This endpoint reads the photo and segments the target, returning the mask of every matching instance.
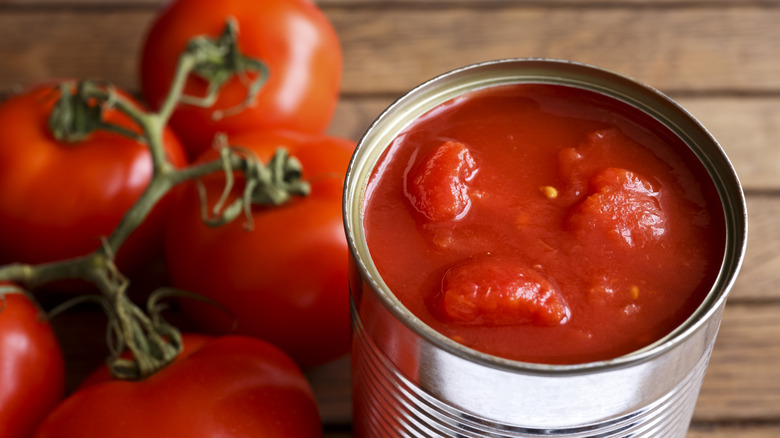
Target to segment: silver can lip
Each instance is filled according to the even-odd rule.
[[[345,230],[352,259],[363,280],[369,284],[388,311],[412,331],[442,350],[482,365],[512,372],[551,376],[599,372],[641,363],[674,348],[701,328],[723,305],[742,265],[747,241],[747,211],[743,190],[735,170],[719,143],[695,117],[663,93],[630,77],[598,67],[573,61],[544,58],[508,58],[477,63],[446,72],[419,85],[400,97],[380,114],[369,127],[359,141],[350,163],[344,185],[343,209]],[[697,309],[680,325],[661,339],[643,348],[609,360],[567,365],[558,365],[523,362],[490,355],[459,344],[433,329],[412,313],[398,300],[381,278],[368,250],[362,225],[362,206],[368,179],[378,158],[392,139],[415,119],[438,104],[469,91],[493,86],[524,82],[557,84],[590,90],[624,102],[641,110],[664,125],[684,141],[704,166],[717,190],[723,209],[725,228],[725,249],[719,273],[709,292]]]

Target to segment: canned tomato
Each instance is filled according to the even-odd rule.
[[[350,281],[353,328],[354,431],[356,437],[682,437],[686,434],[721,319],[726,299],[743,260],[747,231],[746,207],[739,180],[722,148],[700,123],[665,95],[632,79],[588,65],[546,59],[510,59],[477,64],[443,74],[415,88],[387,108],[368,129],[355,151],[345,182],[344,217],[353,274]]]

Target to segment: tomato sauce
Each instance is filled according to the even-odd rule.
[[[720,199],[706,171],[682,140],[654,119],[627,104],[593,92],[560,85],[516,83],[473,91],[433,108],[394,139],[376,165],[367,188],[363,223],[372,260],[389,288],[410,311],[438,332],[475,350],[515,360],[553,364],[571,364],[610,359],[639,349],[663,337],[690,316],[710,290],[724,255],[724,221]]]

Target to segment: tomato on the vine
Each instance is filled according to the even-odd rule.
[[[229,134],[248,129],[287,129],[310,133],[322,133],[330,122],[338,99],[342,70],[342,53],[336,32],[322,11],[309,0],[273,0],[255,1],[233,0],[174,0],[168,4],[154,20],[147,34],[142,51],[140,80],[144,97],[152,107],[158,108],[164,100],[172,81],[179,56],[191,38],[200,35],[219,36],[229,16],[238,23],[238,41],[241,52],[266,64],[270,75],[252,104],[237,114],[215,120],[212,116],[214,110],[223,110],[239,106],[247,94],[247,77],[254,79],[253,74],[233,78],[223,87],[215,104],[207,108],[190,105],[179,105],[170,122],[188,149],[191,157],[195,157],[210,146],[217,131]],[[202,96],[207,95],[207,81],[191,76],[184,90],[187,95]]]
[[[171,364],[143,380],[135,381],[94,379],[90,384],[79,389],[62,402],[42,423],[35,434],[35,438],[109,438],[172,437],[207,438],[216,437],[317,438],[322,436],[321,420],[311,388],[301,371],[291,359],[277,348],[263,341],[249,337],[231,336],[205,340],[201,337],[190,338],[184,335],[185,351]]]
[[[249,217],[241,216],[227,224],[216,228],[208,227],[201,218],[201,201],[196,183],[184,185],[170,215],[165,235],[165,254],[171,280],[174,286],[200,294],[225,306],[229,312],[220,311],[213,305],[187,300],[182,301],[183,308],[199,325],[218,333],[229,333],[235,320],[235,332],[265,339],[287,352],[302,366],[321,364],[348,353],[350,342],[348,291],[348,252],[343,226],[341,206],[343,179],[355,145],[353,141],[333,137],[287,132],[256,132],[231,135],[230,144],[255,153],[262,162],[266,163],[278,147],[283,147],[302,164],[304,179],[311,183],[311,193],[305,197],[296,197],[281,206],[253,206]],[[225,187],[225,174],[217,173],[203,179],[209,210],[213,207]],[[243,175],[237,172],[231,200],[241,195],[244,187]],[[217,150],[209,150],[197,162],[214,160],[218,155]]]
[[[11,97],[0,105],[0,131],[4,133],[0,141],[0,264],[18,262],[35,264],[61,260],[87,254],[99,248],[102,237],[108,236],[145,189],[152,176],[152,158],[147,146],[135,140],[113,132],[95,131],[88,138],[72,143],[55,139],[48,127],[48,118],[61,93],[56,85],[47,84],[38,86]],[[159,241],[167,200],[164,199],[152,212],[143,225],[137,229],[116,255],[120,268],[134,268],[153,253],[155,243]],[[166,129],[164,136],[165,150],[171,162],[179,168],[187,164],[184,150],[171,130]],[[126,116],[111,107],[104,110],[104,120],[138,133],[138,127]]]
[[[7,294],[0,290],[0,435],[4,438],[28,438],[39,423],[56,405],[64,395],[65,385],[65,367],[61,350],[49,323],[42,318],[40,310],[28,297],[20,293]],[[10,287],[5,283],[0,283],[0,288]]]

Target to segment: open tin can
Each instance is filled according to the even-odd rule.
[[[353,332],[354,435],[358,437],[650,437],[670,438],[685,437],[718,330],[725,301],[743,260],[747,233],[747,219],[744,195],[732,165],[717,142],[697,120],[665,95],[632,79],[594,67],[566,61],[539,59],[508,59],[473,65],[443,74],[415,88],[387,108],[369,128],[358,145],[347,174],[344,192],[344,222],[351,255],[351,293]],[[646,347],[614,359],[571,365],[550,365],[509,360],[470,349],[437,332],[405,308],[381,278],[366,243],[363,214],[367,183],[377,162],[392,140],[415,120],[438,105],[476,89],[516,83],[557,84],[589,90],[623,102],[646,113],[677,135],[692,150],[711,178],[721,201],[724,218],[725,250],[718,275],[704,301],[688,319],[663,338]]]

